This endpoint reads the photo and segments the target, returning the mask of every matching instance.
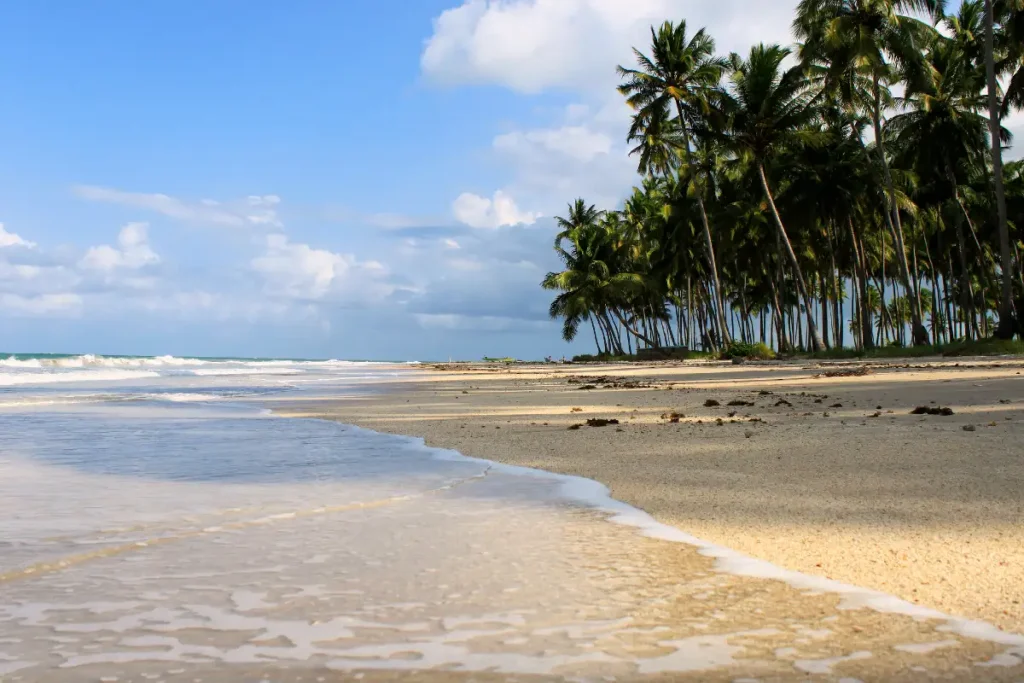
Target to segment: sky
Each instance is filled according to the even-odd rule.
[[[624,140],[630,113],[616,91],[615,65],[631,63],[631,46],[647,46],[649,26],[669,18],[708,28],[722,52],[745,51],[756,41],[789,43],[794,0],[358,0],[87,1],[75,3],[42,0],[0,6],[0,347],[2,351],[414,360],[492,356],[555,357],[594,350],[587,330],[570,346],[547,313],[551,297],[538,283],[560,264],[552,248],[555,217],[576,197],[612,209],[629,193],[637,177]]]

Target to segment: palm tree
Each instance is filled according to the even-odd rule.
[[[850,81],[853,73],[868,73],[871,79],[870,100],[855,96],[857,91],[846,90],[848,106],[867,111],[870,115],[876,140],[881,140],[885,84],[892,76],[892,62],[904,72],[910,82],[926,79],[926,73],[920,62],[919,42],[930,34],[930,27],[915,19],[901,15],[899,11],[925,11],[935,19],[942,17],[945,0],[800,0],[794,25],[794,33],[805,42],[802,57],[806,63],[817,59],[827,61],[829,88],[843,90],[840,84]],[[915,343],[927,343],[927,330],[922,326],[920,300],[912,284],[894,183],[883,145],[876,145],[886,187],[888,210],[885,214],[886,224],[895,239],[904,288],[913,299],[912,316]]]
[[[992,177],[996,200],[1002,274],[999,313],[999,325],[996,331],[996,336],[1005,339],[1012,338],[1016,331],[1016,320],[1013,314],[1012,287],[1012,260],[1010,250],[1007,211],[1003,174],[1002,147],[999,142],[1001,126],[1000,121],[1002,108],[999,102],[996,75],[995,50],[995,25],[993,0],[984,0],[985,26],[985,53],[986,87],[988,99],[989,129],[991,144]],[[1021,14],[1024,14],[1024,6],[1020,6]]]
[[[777,45],[760,44],[752,48],[746,61],[734,52],[730,58],[732,87],[727,107],[729,114],[729,140],[737,153],[748,158],[755,167],[782,242],[789,257],[800,295],[806,307],[808,332],[813,350],[821,350],[824,346],[813,318],[813,305],[801,267],[775,203],[765,171],[765,163],[785,145],[800,142],[815,115],[802,67],[782,71],[782,63],[792,52]]]
[[[681,20],[678,25],[666,21],[657,31],[652,27],[651,57],[634,48],[638,70],[618,66],[618,73],[624,80],[619,89],[635,112],[634,122],[628,137],[632,140],[649,137],[651,127],[665,126],[669,108],[674,106],[684,165],[690,164],[691,138],[693,126],[709,118],[725,62],[715,56],[715,42],[702,27],[688,41],[686,22]],[[718,267],[700,180],[690,173],[689,179],[695,182],[695,193],[701,218],[708,260],[713,278],[719,325],[724,336],[728,334],[724,314],[724,305]],[[659,139],[665,139],[660,130],[654,135]],[[641,168],[646,167],[642,156]]]
[[[574,203],[569,205],[568,218],[556,217],[556,223],[560,230],[555,239],[555,249],[561,252],[561,245],[564,240],[576,241],[576,236],[593,229],[597,224],[604,212],[598,211],[594,205],[589,205],[581,198],[577,198]]]

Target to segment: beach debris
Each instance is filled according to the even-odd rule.
[[[571,376],[567,378],[567,383],[571,385],[582,384],[590,388],[623,388],[627,389],[648,388],[652,388],[651,384],[634,379],[625,377],[599,376]]]
[[[567,429],[571,431],[573,431],[581,429],[583,425],[581,424],[572,424],[574,425],[570,425]]]
[[[721,418],[716,418],[716,422],[717,426],[723,426],[724,422],[725,421]]]
[[[571,412],[574,413],[583,412],[583,409],[580,407],[573,407],[572,409],[571,407]]]
[[[757,394],[761,396],[766,396],[774,394],[773,393],[773,392],[766,390],[760,390]]]
[[[620,420],[614,419],[592,418],[587,420],[586,424],[590,427],[602,427],[610,425],[618,425]]]
[[[1007,399],[1000,399],[999,402],[1001,404],[1007,404],[1011,403],[1011,401]]]
[[[593,390],[597,388],[595,385],[591,384],[587,384],[579,387],[579,390]]]
[[[823,413],[823,417],[830,417],[830,413],[827,411],[826,411]]]
[[[829,406],[829,407],[834,409],[837,408],[842,408],[844,404],[840,403],[836,403]]]
[[[678,423],[682,417],[686,417],[681,413],[675,411],[671,411],[662,414],[660,419],[667,420],[672,423]]]
[[[929,415],[950,416],[954,414],[954,412],[951,408],[934,406],[918,406],[909,413],[912,415]]]
[[[719,401],[712,399],[707,399],[704,403],[704,407],[718,407],[721,405]]]
[[[625,430],[620,427],[617,427],[615,431],[618,432],[624,432]]]
[[[739,356],[735,356],[731,358],[731,361],[733,365],[741,365],[745,363],[747,359]]]
[[[875,418],[881,417],[882,413],[880,411],[876,411],[876,412],[868,417]]]
[[[731,411],[726,415],[731,418],[736,416],[738,411]]]
[[[865,366],[855,368],[828,370],[823,373],[819,373],[813,377],[820,378],[824,377],[828,378],[847,377],[865,376],[871,373],[871,369]]]
[[[754,431],[746,430],[744,433],[745,438],[750,439],[754,435]]]
[[[780,398],[773,406],[777,407],[783,406],[792,407],[793,404],[787,400],[783,398]]]
[[[968,432],[972,432],[976,431],[976,426],[972,424],[962,425],[962,430]]]
[[[989,428],[990,427],[996,427],[998,422],[992,421],[988,423]]]
[[[728,406],[753,406],[756,404],[752,401],[748,401],[737,399],[727,403]]]

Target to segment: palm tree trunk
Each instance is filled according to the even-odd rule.
[[[886,183],[888,210],[885,214],[887,226],[893,234],[904,288],[912,303],[911,309],[914,344],[927,344],[927,333],[921,322],[921,308],[919,295],[912,286],[909,265],[904,244],[902,228],[893,180],[882,142],[880,95],[879,77],[875,73],[874,80],[874,101],[872,111],[872,120],[878,154],[883,170],[884,179]]]
[[[787,345],[785,331],[785,324],[777,289],[775,284],[775,280],[769,278],[768,282],[771,295],[771,300],[773,307],[773,323],[775,331],[776,343],[776,350],[780,353],[785,353],[787,350]]]
[[[758,163],[758,167],[761,183],[782,241],[786,249],[795,274],[800,295],[805,304],[808,329],[808,336],[812,351],[816,352],[822,350],[823,344],[819,333],[813,319],[813,304],[808,293],[807,287],[799,263],[779,214],[769,187],[764,169],[763,163]]]
[[[986,32],[985,45],[986,77],[988,96],[989,122],[994,189],[996,198],[1002,275],[999,315],[999,324],[995,336],[1001,339],[1011,339],[1018,330],[1013,308],[1012,289],[1011,258],[1004,185],[1000,136],[1000,116],[995,68],[994,49],[994,21],[993,0],[984,0]]]
[[[873,328],[870,309],[868,305],[869,301],[867,289],[867,272],[866,255],[859,240],[851,217],[848,217],[848,225],[855,254],[855,273],[859,294],[859,319],[861,331],[861,340],[862,348],[867,349],[873,348]]]
[[[833,340],[838,348],[842,348],[843,344],[842,331],[842,320],[840,311],[841,289],[838,271],[836,267],[835,250],[833,242],[834,234],[834,221],[830,220],[826,226],[826,234],[829,253],[830,276],[832,292],[833,316]]]
[[[598,337],[596,326],[594,322],[593,316],[587,316],[592,326],[592,328],[595,344],[597,350],[597,354],[600,355],[602,354],[602,347],[600,341]]]
[[[941,344],[941,328],[937,323],[937,310],[941,310],[941,306],[940,293],[938,287],[938,278],[928,243],[927,236],[923,241],[925,248],[925,254],[932,284],[932,295],[931,318],[933,343],[937,344]]]
[[[826,350],[831,348],[829,336],[829,325],[827,307],[828,309],[828,301],[827,292],[824,279],[819,270],[816,274],[817,275],[819,291],[820,293],[819,300],[821,315],[820,320],[823,333],[823,340]]]
[[[969,318],[969,324],[965,332],[965,338],[970,338],[970,332],[976,325],[973,302],[973,288],[971,287],[961,220],[955,220],[955,231],[958,243],[958,252],[961,270],[961,280],[960,284],[961,294],[961,303],[962,313]]]
[[[723,296],[712,238],[703,197],[703,190],[699,186],[695,192],[701,219],[708,259],[713,279],[715,301],[717,312],[717,319],[721,332],[723,344],[728,344],[729,340],[725,321],[724,312]],[[680,125],[685,141],[685,160],[688,167],[687,171],[692,171],[691,160],[690,138],[680,99],[675,99],[676,107]]]
[[[620,323],[624,328],[638,339],[642,341],[650,347],[656,347],[656,344],[652,340],[642,333],[630,326],[624,318],[617,308],[612,311]]]

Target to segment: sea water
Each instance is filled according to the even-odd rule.
[[[13,357],[0,361],[0,676],[6,680],[257,680],[268,671],[287,681],[309,671],[448,670],[514,675],[584,675],[601,671],[638,672],[641,667],[627,646],[607,646],[632,625],[628,615],[643,591],[629,591],[630,572],[611,577],[608,565],[625,532],[563,496],[557,480],[496,470],[490,464],[427,448],[413,439],[383,435],[328,421],[275,418],[262,402],[300,395],[336,396],[373,390],[375,382],[407,371],[400,366],[339,362],[80,357]],[[727,664],[733,649],[712,646],[683,668]],[[662,647],[643,664],[651,671],[679,669],[672,647]]]
[[[651,675],[694,675],[703,680],[714,671],[778,672],[769,648],[801,642],[799,632],[822,624],[789,616],[750,618],[778,597],[761,590],[752,593],[717,572],[689,546],[677,544],[667,572],[652,542],[589,505],[605,493],[597,483],[505,467],[424,446],[419,440],[375,433],[332,422],[274,417],[264,404],[287,397],[338,396],[377,390],[377,383],[411,371],[399,365],[336,362],[78,357],[13,357],[0,361],[0,681],[312,681],[434,676],[433,680],[631,679]],[[636,521],[633,509],[609,501],[605,511]]]

